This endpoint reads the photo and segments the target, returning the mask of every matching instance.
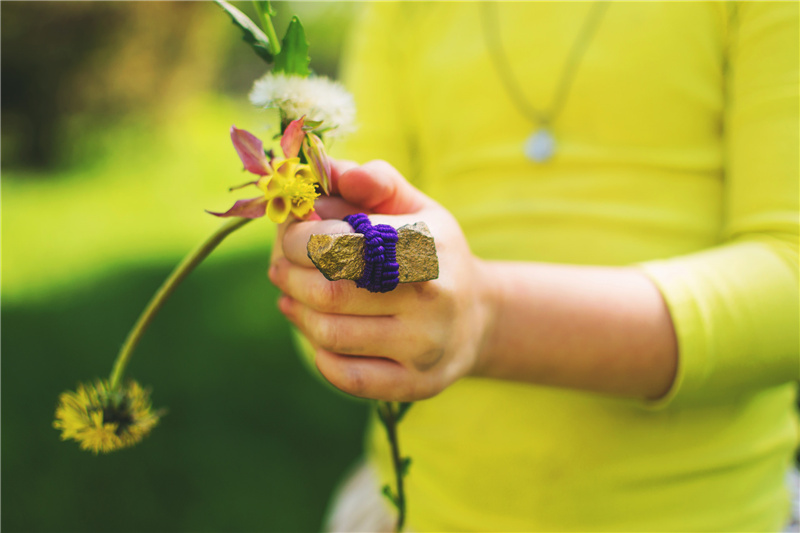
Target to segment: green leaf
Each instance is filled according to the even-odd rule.
[[[392,504],[396,507],[398,507],[398,504],[397,499],[394,495],[392,491],[390,486],[387,484],[382,487],[382,494],[389,499]]]
[[[304,29],[298,17],[294,16],[291,21],[282,42],[282,47],[280,52],[275,58],[274,72],[283,72],[290,75],[293,74],[305,77],[310,74],[309,65],[310,59],[308,55],[308,43],[306,39]]]
[[[233,23],[241,29],[243,33],[243,40],[252,46],[257,55],[270,64],[273,60],[273,56],[270,50],[268,38],[260,28],[245,14],[224,0],[214,0],[217,4],[225,10],[231,18]]]
[[[409,468],[410,468],[412,461],[410,457],[406,457],[401,460],[400,471],[402,477],[403,477],[407,476]]]
[[[303,131],[312,131],[317,129],[322,125],[323,121],[321,120],[318,121],[306,119],[302,127]]]
[[[384,426],[388,429],[388,417],[391,416],[388,410],[388,402],[374,401],[377,415]]]
[[[401,402],[399,405],[397,417],[397,422],[399,422],[405,416],[406,412],[410,409],[413,404],[413,402]]]

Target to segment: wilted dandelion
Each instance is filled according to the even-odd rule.
[[[107,380],[99,380],[94,384],[79,384],[75,392],[69,391],[61,393],[53,427],[62,431],[61,440],[72,439],[80,443],[81,449],[105,453],[134,445],[143,439],[159,421],[161,413],[152,411],[149,390],[142,388],[136,381],[130,381],[123,387],[112,389]]]

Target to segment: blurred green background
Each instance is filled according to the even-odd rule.
[[[51,425],[58,394],[80,382],[107,375],[125,335],[156,288],[185,253],[220,224],[202,210],[224,210],[238,197],[226,188],[243,181],[241,166],[227,136],[231,123],[267,138],[274,133],[274,115],[251,107],[246,98],[252,83],[267,67],[244,43],[228,17],[211,2],[3,2],[0,6],[2,21],[2,384],[2,531],[311,531],[319,529],[328,497],[341,476],[360,454],[368,406],[333,391],[313,375],[294,352],[288,325],[275,308],[277,293],[265,277],[274,227],[261,220],[232,235],[175,293],[144,338],[126,374],[153,388],[154,405],[169,412],[149,438],[132,449],[97,457],[60,438]],[[307,28],[314,71],[335,77],[344,37],[358,5],[337,3],[276,3],[278,32],[282,35],[291,14],[298,14]],[[244,11],[252,13],[249,3],[236,3]]]

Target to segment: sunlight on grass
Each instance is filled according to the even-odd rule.
[[[54,288],[69,284],[90,282],[93,277],[126,264],[177,261],[222,222],[205,213],[204,209],[224,211],[237,199],[258,195],[247,190],[230,193],[226,189],[248,179],[231,144],[228,131],[233,123],[267,140],[275,133],[269,127],[274,118],[270,113],[252,108],[244,99],[235,102],[214,96],[203,96],[184,102],[167,116],[141,118],[135,125],[121,125],[115,130],[103,133],[108,154],[55,179],[29,175],[4,173],[2,184],[2,289],[4,302],[42,296]],[[274,236],[274,224],[258,221],[229,238],[210,259],[266,248]]]

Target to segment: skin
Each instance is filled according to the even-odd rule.
[[[286,222],[279,227],[269,277],[283,293],[277,305],[283,314],[307,336],[316,351],[316,366],[332,385],[354,396],[391,401],[415,401],[435,396],[460,378],[468,376],[524,382],[641,399],[656,399],[667,393],[676,375],[678,352],[674,329],[665,303],[655,285],[636,268],[600,267],[485,261],[473,255],[457,222],[444,208],[411,185],[387,162],[375,161],[360,165],[340,160],[334,164],[333,196],[317,200],[315,220]],[[423,219],[434,234],[440,265],[440,278],[431,282],[400,284],[392,293],[374,294],[356,287],[354,281],[327,281],[306,256],[306,245],[311,234],[353,232],[341,218],[356,211],[369,213],[372,224],[385,223],[396,227]]]

